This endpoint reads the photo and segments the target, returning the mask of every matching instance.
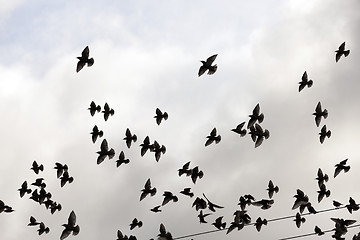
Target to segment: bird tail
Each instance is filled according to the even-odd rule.
[[[309,88],[313,85],[313,81],[311,80],[309,80],[307,84],[308,89]]]
[[[349,55],[350,51],[351,50],[346,50],[348,51],[344,51],[344,56],[347,57]]]
[[[94,63],[94,59],[92,58],[90,58],[87,63],[88,68],[89,67],[93,65]]]
[[[166,121],[168,119],[168,115],[167,112],[164,112],[163,117]]]
[[[329,139],[331,136],[331,131],[329,130],[326,134],[326,135]]]

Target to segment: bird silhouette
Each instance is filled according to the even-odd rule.
[[[296,199],[292,208],[292,210],[293,210],[301,206],[302,205],[306,205],[309,201],[309,199],[307,195],[305,195],[305,194],[302,190],[298,189],[297,189],[297,194],[293,196],[295,197],[293,198],[297,198]]]
[[[62,231],[61,237],[60,235],[60,240],[62,240],[68,237],[71,233],[75,236],[76,235],[80,232],[80,228],[79,225],[76,225],[76,215],[74,211],[71,211],[70,216],[69,214],[68,223],[66,224],[61,225],[66,228]]]
[[[302,76],[302,80],[303,81],[299,82],[299,88],[298,90],[299,92],[305,88],[303,87],[307,86],[309,89],[313,84],[313,80],[309,80],[308,77],[307,72],[305,71]]]
[[[203,214],[202,210],[200,210],[200,214],[199,212],[198,216],[200,223],[207,223],[207,220],[206,222],[205,217],[211,215],[211,213]]]
[[[318,185],[319,187],[325,183],[323,182],[327,182],[328,180],[329,179],[327,174],[323,174],[322,170],[320,169],[322,168],[319,168],[317,173],[317,177],[316,180],[318,180]]]
[[[36,219],[32,216],[30,216],[30,223],[29,221],[28,226],[33,226],[40,225],[40,223],[36,221]]]
[[[162,207],[159,205],[157,206],[156,206],[149,210],[156,213],[158,212],[161,212],[162,210],[158,208]]]
[[[248,215],[246,210],[242,211],[243,210],[236,210],[233,215],[235,216],[234,218],[234,222],[240,223],[239,222],[246,224],[244,225],[247,225],[251,223],[251,217]]]
[[[57,211],[61,211],[62,207],[62,205],[55,202],[51,202],[53,203],[49,206],[50,208],[51,214],[54,214],[56,210]]]
[[[140,228],[140,227],[144,226],[143,225],[142,221],[137,220],[137,218],[134,218],[131,223],[130,226],[130,230],[134,229],[136,227]]]
[[[151,148],[150,147],[150,151],[155,153],[155,160],[158,162],[160,160],[161,154],[165,154],[166,152],[166,147],[164,145],[160,146],[160,144],[156,141],[155,140]]]
[[[325,184],[323,184],[320,186],[320,190],[316,192],[318,192],[318,202],[320,203],[324,196],[329,197],[330,195],[330,190],[327,190]]]
[[[346,164],[348,159],[346,159],[337,164],[335,166],[334,179],[343,169],[344,173],[345,173],[349,171],[350,170],[350,166],[347,166]]]
[[[135,134],[131,134],[131,130],[130,132],[129,128],[126,129],[125,138],[123,140],[127,141],[126,142],[127,147],[129,148],[131,147],[131,143],[134,142],[134,144],[137,140],[137,136]]]
[[[27,181],[24,181],[21,186],[22,187],[18,189],[18,190],[20,194],[21,199],[25,194],[29,194],[33,191],[32,190],[28,188]]]
[[[43,235],[41,234],[45,233],[47,234],[50,230],[48,226],[47,228],[43,222],[42,221],[39,225],[39,229],[36,231],[38,231],[38,235]]]
[[[78,61],[79,60],[77,64],[76,72],[78,72],[87,64],[88,67],[92,66],[94,64],[94,60],[93,58],[89,58],[89,48],[87,45],[84,50],[82,52],[81,57],[77,57]]]
[[[294,220],[296,224],[297,228],[300,228],[301,224],[305,222],[306,220],[303,216],[302,218],[300,214],[299,211],[296,215]]]
[[[338,50],[335,51],[336,53],[335,59],[337,63],[343,54],[346,58],[349,55],[350,51],[351,50],[345,50],[345,42],[344,42],[339,46]]]
[[[238,205],[240,206],[241,210],[245,210],[247,208],[245,207],[251,204],[253,200],[252,200],[248,198],[243,197],[245,196],[240,196]]]
[[[199,68],[198,75],[199,77],[206,72],[207,69],[208,71],[207,75],[211,75],[215,73],[217,69],[217,65],[212,65],[215,60],[217,56],[217,54],[216,54],[206,59],[208,60],[204,61],[200,61],[202,62],[202,66]]]
[[[178,173],[180,177],[181,176],[184,174],[186,174],[186,176],[191,176],[192,172],[192,169],[189,169],[190,161],[186,163],[185,163],[182,168],[178,169]]]
[[[353,211],[355,211],[359,210],[359,203],[358,205],[352,197],[350,197],[349,200],[349,204],[346,205],[346,207],[348,210],[351,215]]]
[[[36,182],[31,183],[31,185],[42,188],[45,188],[46,186],[45,182],[43,182],[44,178],[38,178],[34,181]]]
[[[193,194],[195,193],[191,192],[191,188],[185,188],[181,191],[179,192],[182,194],[188,196],[191,198],[195,195]]]
[[[151,148],[150,140],[148,136],[146,136],[145,139],[144,139],[142,144],[140,144],[141,148],[141,156],[145,156],[144,155],[147,151],[148,150]]]
[[[216,128],[212,128],[214,129],[211,131],[210,135],[205,138],[208,138],[205,144],[205,146],[207,146],[214,142],[214,140],[216,144],[220,142],[221,140],[221,136],[219,135],[217,135],[217,131]]]
[[[65,171],[60,179],[61,179],[61,187],[63,187],[68,181],[68,183],[72,183],[74,179],[73,177],[69,176],[69,175],[68,171]]]
[[[341,236],[347,233],[347,227],[357,222],[355,221],[357,220],[345,220],[341,218],[331,218],[331,220],[335,222],[335,232],[333,236],[332,237],[334,238],[341,239]]]
[[[321,236],[325,234],[318,226],[315,226],[314,231],[318,236]]]
[[[128,240],[128,236],[127,235],[123,235],[121,231],[119,229],[117,232],[117,240]]]
[[[267,220],[265,219],[261,219],[261,217],[258,217],[254,225],[255,225],[256,228],[259,233],[261,229],[261,228],[263,225],[267,225]]]
[[[214,225],[217,229],[221,230],[226,228],[226,222],[222,222],[223,216],[221,216],[217,218],[214,223],[211,224]]]
[[[325,120],[328,116],[328,112],[327,109],[322,110],[321,102],[319,101],[315,109],[315,111],[312,115],[316,116],[315,117],[315,122],[317,127],[319,127],[321,120],[322,116]]]
[[[125,155],[123,151],[121,151],[119,155],[118,161],[117,159],[116,162],[116,166],[118,167],[122,165],[123,164],[127,164],[131,161],[130,160],[125,158]]]
[[[240,137],[241,137],[245,136],[247,132],[245,128],[244,130],[243,128],[245,124],[245,122],[241,122],[243,123],[238,124],[236,128],[230,130],[240,135]]]
[[[325,137],[330,138],[331,136],[331,132],[332,131],[328,130],[327,129],[326,123],[321,129],[320,134],[319,132],[320,137],[319,137],[321,145],[324,142],[325,138]]]
[[[33,161],[31,169],[37,174],[41,171],[45,170],[44,169],[43,165],[42,164],[38,165],[39,164],[35,161]]]
[[[171,233],[166,230],[165,226],[161,223],[160,226],[159,230],[160,232],[158,235],[158,240],[173,240],[172,235]]]
[[[155,195],[157,191],[155,187],[152,188],[151,185],[150,177],[146,182],[144,186],[144,189],[140,190],[142,191],[140,198],[140,202],[142,200],[149,194],[152,196],[154,196]]]
[[[103,162],[107,155],[111,160],[114,157],[115,153],[114,149],[113,148],[109,149],[108,144],[106,139],[103,139],[103,140],[100,147],[100,151],[97,152],[99,155],[97,159],[97,164],[99,164]]]
[[[250,117],[247,127],[249,130],[256,122],[257,121],[259,122],[257,123],[262,123],[264,119],[264,115],[262,112],[260,115],[260,106],[258,103],[253,110],[251,115],[248,116]]]
[[[278,186],[274,186],[273,182],[271,181],[273,180],[269,180],[268,187],[266,190],[268,191],[268,193],[270,200],[273,196],[274,192],[277,193],[279,191],[279,187]]]
[[[63,173],[68,171],[68,167],[65,163],[64,165],[60,163],[56,162],[55,165],[54,169],[58,170],[57,171],[57,178],[60,178],[63,174]]]
[[[265,209],[269,209],[272,205],[274,202],[274,200],[270,199],[271,200],[267,199],[262,199],[262,200],[251,202],[252,205],[258,206],[265,210]]]
[[[343,204],[337,201],[333,200],[333,206],[337,208],[339,208],[342,204],[343,206]]]
[[[207,201],[208,206],[209,210],[214,212],[216,211],[215,208],[225,208],[223,207],[213,203],[206,197],[204,193],[203,194],[203,195]]]
[[[204,175],[202,170],[199,170],[198,166],[196,166],[196,167],[192,169],[191,178],[194,184],[195,184],[198,178],[201,179]]]
[[[99,138],[103,136],[103,131],[98,129],[97,125],[96,124],[93,128],[91,133],[90,133],[92,136],[92,142],[95,143],[98,137],[99,137]]]
[[[154,117],[156,120],[157,125],[161,125],[160,124],[162,120],[167,120],[168,118],[168,113],[166,112],[163,113],[159,108],[156,108],[156,113],[155,111],[156,115]]]
[[[168,191],[165,191],[163,195],[164,197],[162,204],[162,206],[163,206],[169,202],[170,201],[177,202],[178,200],[177,196],[173,195],[174,194]]]
[[[206,209],[207,207],[207,202],[203,199],[199,197],[197,197],[194,201],[192,205],[193,208],[195,206],[196,211],[198,211],[200,209]]]
[[[269,131],[267,129],[263,130],[261,126],[257,123],[255,123],[255,128],[254,126],[250,127],[250,130],[249,134],[250,134],[252,139],[255,143],[255,148],[259,147],[262,143],[264,139],[268,139],[270,135]]]
[[[102,112],[104,115],[104,120],[107,121],[109,116],[112,115],[110,116],[114,115],[114,109],[110,108],[107,102],[106,104],[105,102],[104,109]]]
[[[100,105],[96,105],[94,101],[93,100],[90,104],[90,107],[88,109],[90,112],[91,116],[95,116],[93,115],[97,112],[100,112],[101,111],[101,107]]]

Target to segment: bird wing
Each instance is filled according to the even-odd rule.
[[[345,42],[343,42],[339,47],[339,49],[340,51],[344,51],[345,49]]]
[[[162,116],[162,112],[158,107],[156,110],[156,115],[158,116]]]
[[[66,238],[71,234],[71,230],[70,230],[66,228],[65,228],[62,233],[60,237],[60,240],[62,240]]]
[[[87,58],[89,57],[89,49],[87,45],[84,50],[82,52],[82,57]]]
[[[199,69],[198,74],[199,78],[202,74],[204,74],[207,69],[205,66],[201,66]]]
[[[103,151],[108,151],[108,144],[106,139],[103,139],[102,144],[101,142],[100,150]]]
[[[308,76],[306,71],[305,71],[302,76],[302,81],[306,82],[308,80]]]
[[[76,215],[74,211],[71,211],[71,212],[68,219],[68,225],[75,226],[76,222]]]
[[[213,63],[217,56],[217,54],[213,55],[207,59],[206,63],[210,65]]]
[[[84,67],[86,63],[83,61],[79,60],[77,64],[76,72],[78,72]]]

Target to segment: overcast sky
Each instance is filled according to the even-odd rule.
[[[297,189],[303,189],[317,210],[332,208],[332,199],[347,204],[350,196],[360,203],[360,190],[357,183],[360,175],[359,133],[360,103],[360,47],[360,1],[315,0],[191,1],[164,0],[152,1],[44,1],[0,0],[0,107],[2,128],[0,182],[0,199],[15,209],[12,213],[0,213],[0,239],[59,239],[70,212],[74,210],[81,230],[78,236],[69,236],[68,239],[116,239],[117,230],[140,239],[156,238],[162,222],[175,238],[216,228],[210,224],[221,215],[228,224],[233,221],[240,195],[251,194],[259,200],[268,198],[266,188],[270,178],[281,190],[273,197],[275,203],[268,211],[249,205],[248,212],[253,222],[259,217],[270,219],[294,215],[298,212],[291,209]],[[360,220],[359,211],[350,215],[345,209],[305,217],[306,221],[299,230],[292,219],[271,222],[258,233],[253,225],[226,235],[224,231],[195,237],[193,239],[278,239],[312,232],[316,224],[326,231],[335,227],[330,217]],[[258,102],[265,118],[261,126],[270,131],[270,138],[256,149],[249,135],[241,138],[230,130],[247,119]],[[64,209],[52,215],[42,206],[29,199],[30,194],[20,198],[17,190],[26,179],[29,185],[39,177],[44,178],[53,200],[61,204]],[[195,208],[190,207],[197,196],[202,197],[203,192],[215,203],[225,207],[205,219],[210,223],[200,225]],[[156,162],[153,152],[140,157],[140,145],[146,136],[166,146],[167,152]],[[331,196],[318,203],[316,175],[319,167],[330,176],[329,182],[325,184],[331,191]],[[190,168],[197,166],[204,172],[204,177],[193,184],[190,178],[178,177],[177,170],[190,160]],[[55,162],[66,163],[75,181],[61,188],[54,169]],[[93,118],[87,109],[93,100],[103,108],[106,101],[116,112],[105,122],[102,114],[97,112]],[[116,153],[115,157],[98,165],[96,161],[101,142],[105,138]],[[214,54],[218,54],[214,63],[219,67],[214,75],[197,75],[201,62]],[[88,45],[95,64],[76,73],[77,58]],[[149,209],[162,203],[164,191],[171,191],[180,198],[177,203],[171,202],[161,208],[163,212],[153,213]],[[313,114],[318,101],[330,112],[320,127],[316,127]],[[39,237],[35,227],[27,227],[31,215],[50,228],[50,232]],[[140,192],[149,177],[158,193],[139,202]],[[222,138],[221,143],[204,147],[206,137],[215,126]],[[298,93],[298,83],[305,70],[314,82],[313,86]],[[351,169],[347,174],[341,173],[334,179],[334,165],[347,158]],[[335,63],[335,50],[345,41],[351,55]],[[128,149],[123,140],[127,127],[138,136],[138,141]],[[153,118],[156,107],[168,113],[169,118],[158,126]],[[318,132],[324,123],[332,132],[332,136],[320,144]],[[94,145],[90,133],[95,124],[105,133]],[[122,149],[131,163],[116,168],[116,160]],[[44,165],[44,171],[36,175],[30,168],[34,160]],[[135,217],[144,223],[143,227],[130,230],[129,225]],[[186,187],[191,187],[195,194],[193,199],[178,193]],[[348,238],[359,232],[359,228],[349,229]],[[322,238],[331,239],[329,233]]]

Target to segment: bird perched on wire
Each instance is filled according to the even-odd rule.
[[[319,101],[315,109],[315,111],[312,115],[316,116],[315,117],[315,122],[317,127],[319,127],[321,121],[321,117],[323,117],[325,120],[328,116],[328,112],[327,109],[322,110],[321,104],[320,101]]]
[[[349,171],[350,170],[350,166],[346,165],[348,159],[346,159],[337,164],[335,166],[334,179],[343,169],[344,173],[345,173]]]
[[[126,142],[127,147],[129,148],[131,147],[131,143],[134,142],[134,144],[137,140],[137,138],[136,134],[132,134],[130,130],[129,129],[129,128],[126,129],[125,138],[123,140],[127,141]]]
[[[214,55],[210,57],[205,61],[200,61],[202,62],[202,66],[200,68],[198,72],[198,75],[199,77],[206,72],[207,69],[208,71],[207,75],[211,75],[215,73],[217,69],[217,65],[212,65],[217,56],[217,54]]]
[[[45,233],[47,234],[50,230],[48,226],[47,228],[43,222],[42,221],[39,225],[39,229],[37,230],[39,235],[43,235],[41,234]]]
[[[156,115],[154,117],[156,120],[157,125],[161,125],[160,124],[163,119],[166,120],[168,119],[168,113],[166,112],[163,113],[159,108],[156,108],[156,113],[155,111]]]
[[[90,104],[90,107],[88,109],[90,112],[91,116],[94,116],[95,112],[99,112],[101,111],[101,107],[100,105],[96,105],[94,101],[93,100]]]
[[[306,220],[303,216],[302,218],[299,212],[298,212],[295,217],[294,221],[295,221],[297,227],[300,228],[301,224],[305,222]]]
[[[18,190],[20,194],[21,199],[25,194],[29,194],[33,191],[32,190],[28,188],[27,181],[24,181],[21,186],[22,187],[18,189]]]
[[[114,109],[110,108],[108,104],[109,103],[105,103],[104,108],[105,109],[101,112],[104,113],[104,120],[107,121],[109,116],[112,115],[110,116],[114,115]]]
[[[319,168],[317,174],[316,180],[318,180],[318,185],[319,187],[325,183],[323,182],[327,182],[328,180],[329,179],[327,174],[323,174],[322,170],[320,169],[322,168]]]
[[[156,213],[158,212],[161,212],[162,210],[158,208],[162,207],[159,205],[157,206],[156,206],[149,210]]]
[[[337,63],[343,54],[346,58],[349,55],[350,51],[351,50],[345,50],[345,42],[344,42],[339,46],[338,50],[335,51],[336,53],[335,59]]]
[[[252,127],[256,122],[257,121],[259,122],[257,123],[262,123],[264,119],[264,114],[262,113],[260,113],[260,106],[258,103],[253,110],[252,114],[248,116],[250,117],[250,119],[247,126],[248,129]]]
[[[150,147],[150,151],[155,153],[155,160],[158,162],[161,156],[161,154],[165,154],[166,152],[166,147],[163,145],[159,146],[161,145],[156,141],[155,140],[151,148]]]
[[[305,71],[302,76],[302,80],[303,81],[299,82],[299,88],[298,90],[299,92],[305,88],[303,87],[307,86],[309,89],[313,84],[313,80],[309,80],[308,77],[307,72]]]
[[[212,128],[214,129],[211,131],[210,135],[205,138],[208,138],[205,144],[205,146],[207,146],[214,142],[214,140],[216,144],[220,142],[221,140],[221,136],[219,135],[217,135],[217,131],[216,128]]]
[[[78,72],[87,64],[88,67],[92,66],[94,64],[94,60],[93,58],[89,58],[89,48],[87,45],[84,50],[82,52],[81,57],[77,57],[78,61],[79,60],[77,64],[76,72]]]
[[[196,167],[192,169],[191,174],[191,178],[193,183],[195,184],[198,178],[201,179],[204,175],[203,171],[198,169],[200,168],[197,165]]]
[[[97,164],[99,164],[103,162],[107,155],[111,160],[114,157],[115,153],[114,149],[112,148],[109,149],[108,144],[106,139],[103,139],[103,140],[100,147],[100,151],[97,152],[99,155],[97,159]]]
[[[66,228],[62,231],[61,237],[60,235],[60,240],[62,240],[68,237],[71,233],[75,236],[76,235],[80,232],[80,228],[79,225],[76,225],[76,215],[74,211],[71,211],[70,216],[69,214],[68,223],[66,224],[61,225]]]
[[[271,199],[275,191],[276,194],[279,190],[279,187],[278,186],[274,186],[273,182],[271,181],[273,180],[269,180],[268,187],[266,190],[268,191],[269,198]]]
[[[221,230],[226,228],[226,222],[222,222],[223,216],[221,216],[217,218],[214,223],[211,224],[214,225],[217,229]]]
[[[320,133],[319,134],[320,136],[319,137],[321,145],[324,141],[326,137],[329,138],[331,137],[331,132],[332,131],[328,130],[327,129],[326,123],[321,129]]]
[[[103,131],[98,129],[97,125],[96,124],[93,128],[91,133],[90,133],[92,136],[92,142],[95,143],[98,137],[99,137],[99,138],[103,136]]]
[[[37,174],[41,171],[45,170],[44,169],[43,165],[42,164],[38,165],[39,164],[35,161],[33,161],[31,169]]]
[[[238,123],[237,127],[231,130],[232,131],[240,135],[240,137],[241,137],[245,136],[247,132],[245,128],[244,130],[243,128],[245,124],[245,122],[243,122],[239,124]]]
[[[351,213],[351,215],[353,211],[355,211],[359,210],[359,203],[358,205],[352,197],[350,197],[349,199],[349,203],[350,204],[346,205],[347,210],[348,208],[349,213]]]
[[[140,198],[140,202],[142,200],[149,194],[152,196],[154,196],[156,194],[157,190],[154,186],[152,189],[151,184],[150,177],[146,182],[144,186],[144,189],[140,190],[142,191]]]
[[[206,209],[207,207],[207,202],[203,199],[199,197],[197,197],[194,201],[192,205],[193,208],[195,206],[196,211],[198,211],[200,209]]]
[[[318,236],[324,235],[325,233],[317,226],[315,226],[314,231]]]

